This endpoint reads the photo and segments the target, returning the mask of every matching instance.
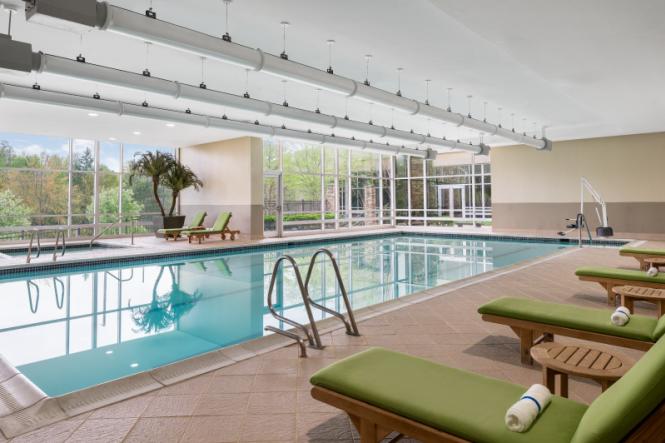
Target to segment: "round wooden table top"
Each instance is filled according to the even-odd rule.
[[[624,285],[626,286],[620,286],[613,288],[613,292],[618,295],[620,295],[637,298],[648,299],[665,299],[665,290],[661,289],[648,288],[644,287],[636,286]]]
[[[635,360],[622,354],[612,351],[577,345],[566,345],[553,342],[543,342],[531,348],[531,355],[536,362],[553,370],[573,375],[578,375],[599,380],[605,379],[612,380],[620,379],[634,364]]]

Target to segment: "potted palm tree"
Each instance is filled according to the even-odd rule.
[[[190,187],[200,189],[203,185],[194,172],[189,168],[177,162],[173,155],[159,151],[147,152],[138,154],[129,164],[129,180],[130,186],[137,175],[151,179],[153,195],[161,215],[153,218],[153,225],[156,235],[159,229],[181,228],[185,221],[185,215],[174,215],[177,199],[181,191]],[[170,189],[172,199],[168,214],[165,209],[159,194],[159,185]]]
[[[197,176],[190,168],[177,162],[175,162],[161,178],[161,183],[166,187],[171,190],[171,204],[169,210],[168,216],[172,217],[176,207],[177,200],[179,196],[180,192],[191,187],[198,191],[203,185],[202,181]]]

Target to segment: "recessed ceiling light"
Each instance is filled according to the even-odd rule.
[[[166,123],[165,127],[166,126],[170,128],[172,128],[176,126],[174,123]]]
[[[97,117],[100,115],[97,113],[93,112],[89,112],[88,115],[90,117]]]
[[[141,135],[141,132],[139,131],[133,131],[133,134],[139,136],[137,135]]]
[[[111,141],[115,141],[118,140],[114,137],[109,137],[109,140]]]

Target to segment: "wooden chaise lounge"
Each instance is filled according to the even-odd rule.
[[[198,240],[198,244],[205,238],[209,238],[210,236],[219,234],[221,239],[225,240],[227,235],[229,235],[231,240],[235,240],[235,236],[240,234],[240,230],[231,230],[229,227],[229,223],[232,216],[231,212],[221,212],[218,216],[215,222],[211,228],[200,229],[183,231],[182,234],[188,236],[188,242],[191,243],[194,238]]]
[[[526,364],[532,364],[530,348],[543,341],[551,341],[555,335],[559,335],[641,350],[649,350],[665,333],[665,316],[658,319],[652,316],[632,315],[629,323],[622,327],[611,324],[610,318],[612,311],[608,309],[589,308],[566,304],[554,303],[531,299],[508,297],[501,297],[479,307],[478,311],[484,321],[505,325],[510,327],[520,339],[520,347],[521,361]]]
[[[662,340],[643,356],[627,374],[588,405],[556,396],[526,433],[509,432],[504,422],[506,411],[527,390],[523,386],[444,366],[433,362],[380,348],[373,348],[342,360],[312,375],[312,397],[346,412],[357,429],[362,443],[377,443],[393,431],[425,442],[544,443],[587,443],[642,442],[661,441],[665,431],[665,378],[661,376],[665,371],[665,340]]]
[[[156,232],[163,235],[166,241],[170,238],[176,240],[180,237],[183,232],[188,231],[199,229],[203,229],[203,224],[204,220],[207,215],[206,211],[200,211],[195,214],[190,225],[186,227],[180,228],[160,229]]]
[[[622,256],[632,257],[636,259],[639,263],[640,269],[646,271],[650,265],[647,262],[648,259],[657,258],[665,258],[665,249],[649,248],[645,248],[625,247],[620,249],[619,254]]]
[[[653,277],[648,276],[644,271],[605,267],[586,267],[577,269],[576,274],[581,281],[589,281],[598,283],[606,289],[607,293],[607,300],[609,305],[615,306],[616,302],[616,295],[613,291],[613,287],[626,285],[647,287],[657,289],[665,289],[665,273],[660,273]]]

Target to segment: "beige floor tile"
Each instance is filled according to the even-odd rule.
[[[77,428],[83,424],[84,420],[70,420],[72,419],[59,422],[25,434],[12,439],[12,443],[39,443],[43,442],[56,443],[64,442]]]
[[[139,417],[144,412],[148,405],[153,400],[153,396],[141,396],[134,398],[117,403],[97,410],[92,413],[91,418],[95,419],[102,418],[110,419],[113,418],[128,418]]]
[[[85,422],[65,441],[68,443],[107,443],[120,442],[123,440],[137,420],[136,418],[117,418],[113,419],[90,419]]]
[[[212,443],[235,442],[240,438],[242,427],[242,419],[237,416],[217,416],[215,417],[193,417],[190,422],[188,427],[183,436],[181,441],[189,443]]]
[[[125,441],[129,443],[178,443],[187,428],[191,418],[179,417],[170,417],[168,418],[143,418],[139,419],[128,435]]]
[[[265,392],[288,391],[295,391],[297,379],[296,375],[281,375],[256,375],[252,387],[252,392]]]
[[[295,414],[264,414],[260,415],[246,415],[241,436],[241,441],[249,442],[256,441],[291,441],[295,440],[296,432],[296,418]]]
[[[201,396],[193,414],[194,416],[219,415],[242,415],[246,414],[250,394],[246,393],[229,393],[225,394],[206,394]]]
[[[221,375],[215,377],[212,381],[209,388],[209,393],[235,393],[250,392],[255,376],[243,375]]]
[[[348,442],[353,441],[352,425],[347,415],[342,413],[306,413],[298,415],[297,420],[298,441],[344,441]]]
[[[184,416],[188,416],[192,415],[200,397],[199,395],[171,395],[167,396],[155,396],[142,415],[142,417],[163,417]]]
[[[249,400],[249,404],[246,412],[251,415],[269,414],[296,413],[296,391],[290,392],[257,392],[250,394]]]

